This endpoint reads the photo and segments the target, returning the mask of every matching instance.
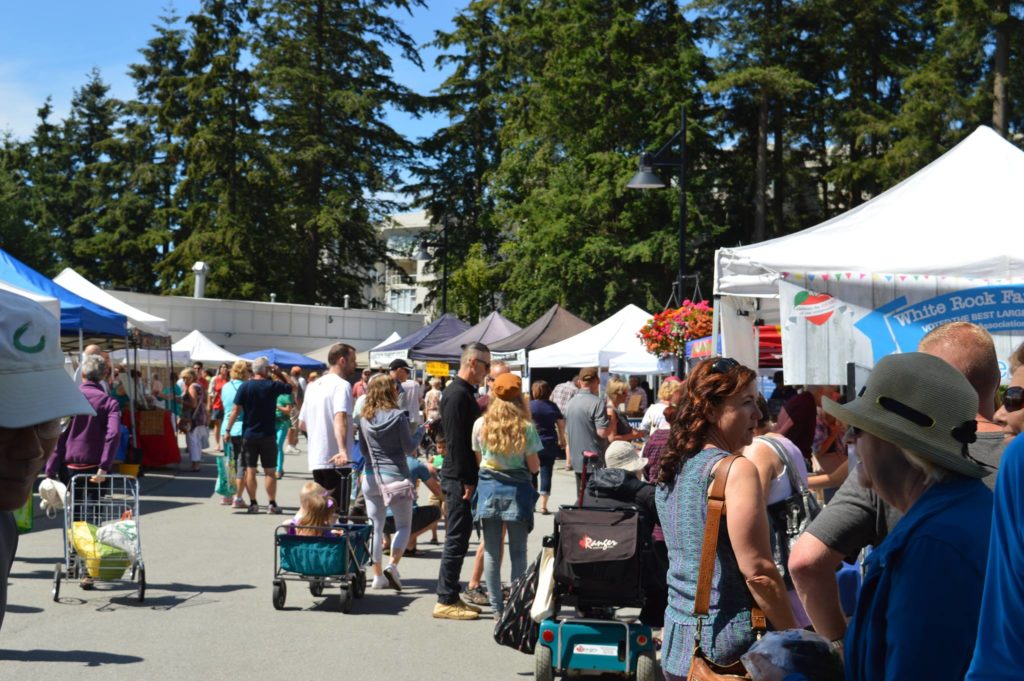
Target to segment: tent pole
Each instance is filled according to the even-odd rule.
[[[130,392],[129,407],[130,421],[132,437],[132,448],[138,448],[137,433],[137,426],[135,408],[135,399],[134,395],[136,386],[133,384]],[[127,351],[130,347],[128,343],[129,336],[126,334],[125,338],[126,356],[127,361]],[[129,367],[128,376],[129,382],[133,382],[134,378]]]
[[[710,355],[715,357],[718,353],[719,332],[720,316],[720,296],[716,294],[713,297],[713,309],[712,330]]]

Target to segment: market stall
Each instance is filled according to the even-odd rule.
[[[413,350],[438,344],[461,333],[469,328],[468,324],[451,314],[443,314],[430,324],[392,343],[371,350],[369,357],[369,366],[375,368],[386,367],[395,359],[409,359],[409,353]]]
[[[392,332],[386,339],[374,346],[369,350],[357,351],[356,356],[356,366],[360,368],[365,368],[370,366],[370,353],[380,348],[400,340],[401,336],[396,332]],[[326,365],[328,361],[329,350],[337,343],[332,343],[304,353],[308,357],[320,361]]]
[[[458,365],[464,345],[475,342],[487,344],[505,338],[521,330],[521,326],[516,325],[496,311],[491,313],[478,323],[455,336],[430,346],[410,348],[409,358],[424,361],[428,360]]]
[[[309,371],[314,370],[318,371],[325,368],[325,363],[302,354],[274,348],[268,348],[242,354],[241,358],[251,361],[264,356],[271,365],[275,365],[286,371],[296,366],[303,370]]]
[[[745,247],[718,249],[715,260],[716,330],[722,331],[722,352],[752,366],[758,359],[753,328],[760,323],[781,324],[783,364],[788,383],[799,384],[848,384],[850,375],[870,368],[887,353],[913,351],[924,334],[947,321],[962,320],[979,324],[992,332],[1001,361],[1024,339],[1024,202],[1020,189],[1024,182],[1024,152],[984,126],[941,157],[896,186],[852,210],[802,232]]]
[[[501,359],[512,365],[525,366],[528,351],[548,346],[577,334],[592,326],[556,303],[542,316],[526,327],[503,339],[488,344],[491,350],[492,359]]]
[[[187,354],[190,362],[202,362],[212,364],[217,364],[225,362],[232,363],[242,358],[226,350],[215,343],[197,330],[194,330],[171,346],[173,351]]]

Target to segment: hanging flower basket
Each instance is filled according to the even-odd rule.
[[[637,334],[649,352],[663,358],[672,356],[685,357],[686,341],[709,336],[712,330],[712,309],[706,301],[694,302],[685,299],[682,306],[676,309],[667,309],[653,317]]]

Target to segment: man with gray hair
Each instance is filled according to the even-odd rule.
[[[278,514],[282,512],[276,501],[276,461],[277,455],[276,438],[276,402],[278,396],[294,393],[297,387],[292,378],[275,365],[270,366],[267,357],[259,357],[253,361],[253,378],[238,389],[226,429],[229,433],[241,410],[243,417],[243,454],[246,470],[245,484],[250,501],[247,513],[259,513],[259,507],[256,498],[256,483],[257,467],[262,465],[268,499],[267,513]]]

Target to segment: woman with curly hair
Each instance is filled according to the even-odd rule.
[[[774,629],[794,628],[795,622],[782,579],[772,560],[763,492],[755,465],[745,458],[731,456],[752,442],[761,414],[757,401],[756,372],[729,358],[711,358],[696,365],[687,382],[685,403],[671,427],[668,449],[661,457],[656,501],[669,555],[668,590],[662,661],[667,681],[687,678],[699,619],[693,614],[710,486],[715,475],[726,474],[724,521],[720,528],[707,617],[701,640],[702,651],[715,663],[732,664],[755,642],[751,609],[761,608]]]
[[[484,572],[488,595],[496,619],[500,616],[503,606],[500,572],[503,525],[507,529],[512,581],[526,570],[527,537],[533,526],[533,508],[538,496],[533,487],[531,475],[538,472],[540,465],[538,454],[544,447],[523,403],[521,378],[511,373],[498,376],[492,384],[492,395],[497,398],[490,401],[487,412],[475,422],[472,435],[472,446],[480,466],[474,519],[481,522],[484,540]]]
[[[422,427],[412,434],[407,413],[398,406],[397,384],[388,374],[378,374],[368,383],[359,423],[365,463],[362,485],[367,511],[373,523],[372,555],[374,576],[371,587],[377,590],[389,586],[397,591],[402,591],[401,579],[397,567],[410,538],[415,491],[406,457],[414,453],[423,434]],[[386,512],[390,507],[397,531],[391,545],[389,565],[382,570],[383,540]],[[386,501],[384,495],[386,491],[390,498]]]

